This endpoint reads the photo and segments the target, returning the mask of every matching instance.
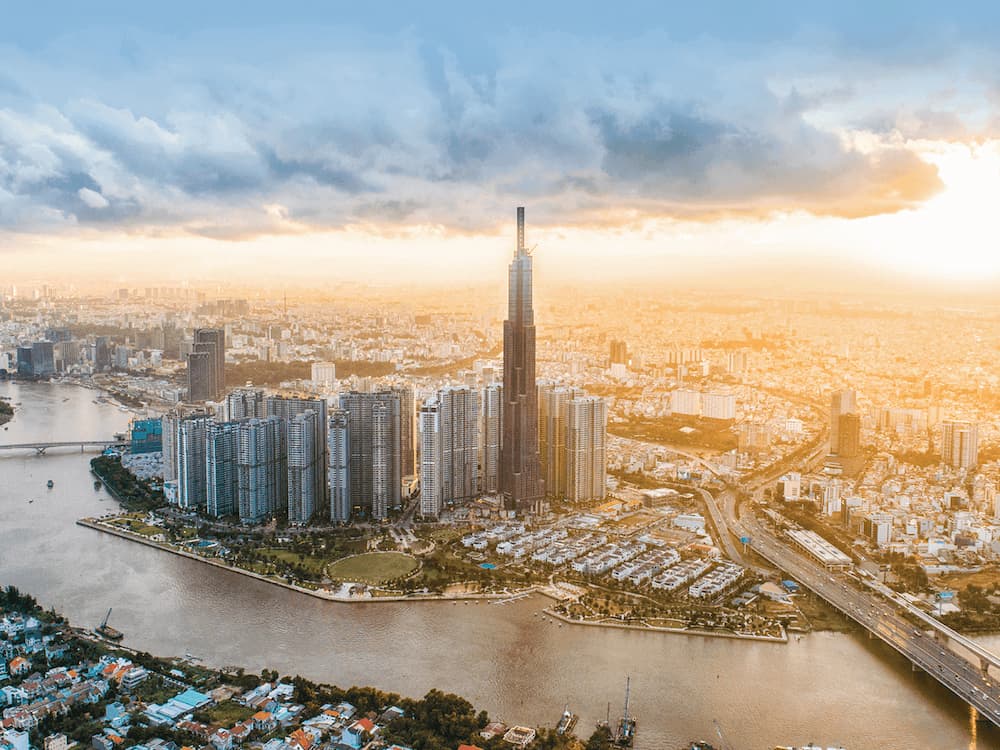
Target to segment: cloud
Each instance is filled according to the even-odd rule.
[[[100,209],[107,208],[110,204],[106,198],[98,192],[86,187],[78,189],[78,194],[83,203],[89,207],[95,209]]]
[[[657,31],[623,40],[541,33],[491,37],[488,66],[407,32],[364,35],[346,29],[277,34],[246,29],[214,35],[167,38],[134,32],[116,40],[69,36],[34,54],[0,47],[1,90],[33,93],[0,100],[0,229],[44,233],[61,226],[111,226],[147,233],[179,232],[234,238],[364,225],[394,231],[411,226],[437,226],[456,232],[488,231],[507,218],[513,203],[530,202],[534,221],[560,226],[625,223],[647,217],[699,219],[795,212],[851,217],[894,212],[922,202],[941,188],[935,169],[907,147],[906,138],[959,132],[963,125],[937,87],[924,91],[908,54],[896,68],[883,52],[875,63],[841,58],[835,44],[817,51],[793,40],[778,53],[765,46],[731,48],[705,37],[678,42]],[[912,104],[867,100],[867,90],[904,77]],[[954,62],[943,49],[934,60],[942,68]]]

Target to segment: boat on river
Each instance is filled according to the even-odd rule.
[[[108,612],[100,626],[97,627],[94,632],[98,635],[106,639],[114,641],[120,641],[125,636],[122,632],[112,627],[108,624],[112,609],[109,608]]]
[[[625,701],[623,713],[619,720],[617,728],[611,742],[615,747],[624,748],[630,748],[633,746],[637,722],[636,718],[630,714],[629,710],[630,694],[630,677],[626,678],[626,686]]]
[[[578,721],[578,716],[570,711],[567,704],[556,727],[556,733],[559,735],[569,734],[575,727]]]

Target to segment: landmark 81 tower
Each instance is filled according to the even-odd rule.
[[[538,404],[535,367],[536,338],[532,302],[532,258],[524,242],[524,207],[517,207],[517,247],[509,271],[508,318],[504,323],[503,422],[500,483],[506,509],[522,512],[538,512],[545,495],[538,450]]]

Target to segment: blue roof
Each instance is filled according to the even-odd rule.
[[[174,697],[174,701],[188,705],[192,707],[197,707],[205,703],[210,702],[210,697],[195,690],[190,689]]]

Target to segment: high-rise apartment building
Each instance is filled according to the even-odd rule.
[[[535,362],[536,336],[533,313],[532,286],[532,257],[525,243],[524,207],[517,207],[517,245],[514,257],[509,267],[508,316],[504,323],[503,425],[500,482],[506,508],[520,512],[539,512],[545,496],[544,482],[541,475],[538,445],[538,411]]]
[[[334,409],[329,416],[328,445],[329,462],[328,477],[329,487],[330,521],[347,522],[351,520],[352,510],[350,498],[350,473],[349,413],[340,409]]]
[[[834,392],[831,397],[830,426],[830,453],[839,453],[840,447],[840,439],[841,415],[857,413],[856,394],[854,390],[847,389]]]
[[[484,388],[482,402],[482,473],[481,484],[483,493],[494,495],[499,492],[500,482],[500,462],[502,435],[502,413],[503,399],[502,386],[498,384],[491,384]]]
[[[179,507],[190,510],[197,510],[205,508],[207,497],[206,453],[208,429],[211,420],[205,413],[183,417],[178,421],[176,438],[177,450],[177,499]]]
[[[94,362],[94,369],[100,372],[110,368],[111,364],[111,339],[107,336],[99,336],[95,338],[93,363]]]
[[[356,508],[369,517],[375,519],[385,519],[389,509],[401,505],[401,486],[400,395],[392,390],[367,393],[353,391],[340,395],[340,408],[348,413],[348,424],[350,460],[349,464],[350,502],[352,509]]]
[[[271,396],[264,399],[265,416],[282,418],[286,426],[286,444],[290,450],[290,437],[287,432],[288,426],[298,416],[311,412],[317,414],[317,419],[308,421],[314,433],[312,440],[305,444],[314,455],[300,459],[312,474],[310,481],[304,485],[299,478],[292,478],[293,466],[289,463],[287,482],[289,489],[289,503],[293,480],[299,483],[295,486],[303,486],[318,494],[311,512],[325,506],[327,501],[327,481],[326,477],[327,461],[328,412],[326,400],[322,398],[308,398]],[[303,505],[296,509],[296,523],[305,523],[298,514],[307,506]],[[289,520],[292,521],[292,508],[288,506]],[[296,465],[293,470],[298,473],[302,466]]]
[[[418,427],[420,439],[420,512],[422,516],[438,518],[442,505],[442,458],[441,417],[440,405],[436,399],[432,399],[428,402],[423,404],[418,411]]]
[[[238,479],[237,462],[239,442],[239,424],[235,422],[210,422],[207,427],[206,458],[206,512],[215,517],[231,516],[238,512]]]
[[[673,414],[689,416],[700,416],[701,412],[701,391],[687,388],[680,388],[674,390],[671,395],[671,410]]]
[[[192,351],[188,356],[188,401],[220,400],[225,390],[225,333],[223,329],[195,329]]]
[[[308,410],[291,418],[287,425],[288,521],[293,524],[304,524],[309,522],[325,498],[326,472],[326,455],[319,444],[318,435],[322,432],[324,444],[327,432],[325,413],[322,422],[322,431],[317,426],[321,419],[317,411]]]
[[[214,399],[212,372],[213,362],[213,354],[208,351],[193,351],[187,355],[187,367],[188,389],[187,401],[192,403],[206,401]]]
[[[287,497],[286,430],[285,422],[280,417],[270,417],[265,419],[254,418],[239,422],[238,435],[237,474],[238,511],[242,523],[258,523],[267,519],[285,504]]]
[[[558,497],[565,496],[567,488],[566,439],[567,417],[567,406],[572,399],[584,395],[583,390],[544,382],[538,386],[539,424],[539,447],[540,465],[547,494]]]
[[[180,416],[176,413],[167,413],[162,418],[162,445],[163,467],[163,482],[176,482],[177,478],[178,455],[177,446],[177,433]]]
[[[332,362],[314,362],[311,366],[311,381],[314,385],[327,388],[330,388],[336,385],[336,365]]]
[[[858,456],[861,451],[861,417],[856,413],[840,414],[838,422],[838,435],[837,454],[844,458],[852,458]]]
[[[421,515],[437,517],[445,505],[474,498],[479,490],[480,428],[480,396],[478,391],[468,386],[442,388],[420,411],[421,465]],[[429,488],[427,497],[424,496],[425,487]]]
[[[628,351],[626,342],[619,340],[614,340],[610,341],[609,362],[610,365],[619,364],[628,364]]]
[[[413,391],[409,386],[396,386],[389,389],[398,396],[400,405],[400,469],[402,477],[414,476],[416,469],[415,405]]]
[[[978,424],[966,421],[946,420],[941,423],[940,451],[942,462],[955,468],[968,469],[975,467],[978,463]]]
[[[607,408],[604,399],[594,396],[577,396],[566,404],[566,432],[565,437],[566,449],[566,485],[565,498],[575,502],[604,499],[606,492],[606,442]]]
[[[264,393],[262,389],[244,388],[238,388],[229,393],[226,398],[226,410],[228,419],[232,421],[264,417]]]

